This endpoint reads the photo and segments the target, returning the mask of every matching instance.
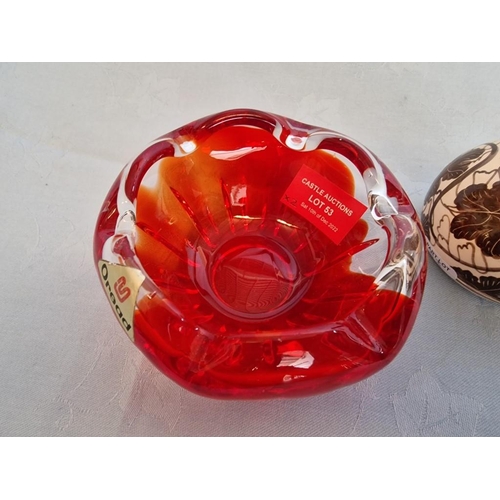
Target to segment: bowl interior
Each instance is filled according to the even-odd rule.
[[[226,121],[215,126],[198,128],[167,138],[176,144],[172,154],[156,160],[142,177],[135,202],[134,250],[144,270],[163,296],[182,317],[195,318],[207,327],[239,332],[263,327],[267,330],[302,328],[344,318],[375,290],[374,281],[387,261],[389,244],[388,232],[371,215],[366,183],[360,170],[340,152],[321,146],[330,133],[321,130],[322,143],[315,139],[314,130],[301,130],[299,135],[283,137],[267,125]],[[283,202],[283,195],[305,166],[365,206],[366,210],[341,241],[334,242],[320,227]],[[320,214],[328,204],[328,196],[319,196],[316,189],[306,201]]]

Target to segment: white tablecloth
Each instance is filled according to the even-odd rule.
[[[446,436],[499,435],[500,429],[500,306],[487,302],[462,289],[430,262],[425,296],[414,330],[399,356],[380,373],[358,384],[328,394],[304,399],[229,402],[207,399],[188,393],[160,374],[128,340],[111,313],[99,283],[92,259],[92,239],[95,220],[105,195],[124,164],[158,136],[192,120],[225,109],[251,107],[340,131],[357,139],[383,159],[403,185],[419,212],[430,183],[447,163],[473,146],[500,138],[500,64],[4,64],[0,66],[0,279],[0,435],[218,435],[321,435]]]

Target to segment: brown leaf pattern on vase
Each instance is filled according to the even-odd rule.
[[[450,180],[454,179],[458,177],[466,171],[471,165],[474,162],[486,151],[482,148],[475,148],[463,154],[455,159],[450,163],[446,167],[441,178],[443,180]]]
[[[454,217],[451,224],[451,231],[457,239],[464,239],[470,241],[474,240],[484,255],[492,257],[500,258],[500,180],[490,188],[485,184],[478,184],[469,186],[465,189],[459,192],[455,200],[455,204],[458,212]]]
[[[440,186],[443,181],[449,181],[457,178],[468,170],[472,163],[477,161],[486,150],[480,147],[479,148],[475,148],[467,152],[456,158],[446,166],[438,177],[434,181],[429,189],[429,193],[438,193]]]
[[[465,283],[469,285],[474,289],[482,292],[485,294],[490,296],[495,299],[500,299],[500,279],[493,276],[485,276],[477,277],[467,270],[462,269],[458,267],[453,267],[453,269],[457,274],[458,279]]]

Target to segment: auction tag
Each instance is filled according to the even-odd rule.
[[[134,341],[134,332],[133,323],[136,301],[139,289],[145,278],[144,274],[140,271],[134,268],[111,263],[104,260],[99,260],[99,272],[103,286],[111,306],[121,325],[131,340]]]
[[[316,227],[331,239],[334,243],[339,244],[365,212],[367,207],[327,179],[312,169],[304,165],[293,180],[282,197],[281,201]]]

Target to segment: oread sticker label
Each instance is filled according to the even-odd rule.
[[[134,311],[139,290],[145,278],[142,272],[136,269],[126,266],[111,263],[104,260],[99,260],[99,274],[108,299],[113,310],[122,327],[133,342],[134,340],[134,330],[133,325]]]

